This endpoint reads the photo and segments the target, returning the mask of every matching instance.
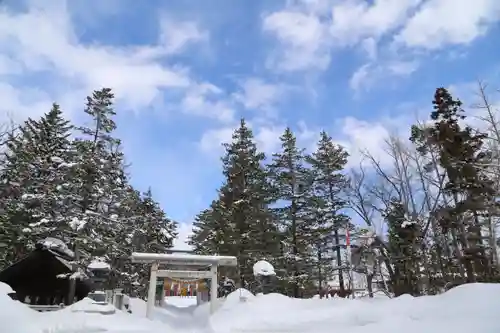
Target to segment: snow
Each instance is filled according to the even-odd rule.
[[[131,256],[133,262],[137,263],[142,262],[152,262],[157,261],[167,263],[174,263],[178,265],[185,263],[215,264],[223,266],[236,266],[237,261],[236,257],[232,256],[204,255],[200,255],[180,253],[161,254],[155,253],[144,253],[134,252]]]
[[[416,223],[415,221],[407,220],[406,220],[402,222],[401,227],[404,228],[405,228],[415,225]]]
[[[276,275],[274,268],[270,263],[264,260],[259,260],[261,261],[256,262],[253,267],[253,272],[254,276],[272,276]]]
[[[164,305],[167,306],[173,306],[177,308],[184,308],[194,306],[198,303],[197,302],[196,296],[169,296],[164,298]]]
[[[39,242],[44,248],[53,250],[58,251],[65,254],[69,257],[73,258],[75,254],[74,253],[73,251],[69,249],[67,245],[61,240],[56,238],[48,237],[43,240]]]
[[[76,217],[73,217],[71,221],[69,221],[69,225],[74,231],[78,231],[82,230],[85,226],[86,225],[86,221],[81,220]]]
[[[142,299],[130,298],[129,302],[132,314],[114,309],[109,305],[95,304],[91,299],[85,299],[71,306],[58,311],[41,313],[33,311],[23,304],[9,298],[6,294],[8,287],[0,283],[0,333],[147,333],[167,332],[176,333],[238,333],[276,333],[281,332],[314,333],[325,333],[335,331],[345,331],[351,333],[399,333],[403,330],[407,333],[440,333],[444,332],[457,333],[489,333],[500,332],[500,322],[497,314],[500,303],[500,284],[473,284],[456,287],[441,295],[415,298],[407,295],[391,299],[382,297],[371,299],[367,298],[355,299],[332,298],[328,299],[294,299],[278,294],[271,294],[255,296],[243,289],[233,292],[224,300],[217,300],[220,304],[214,314],[209,315],[209,303],[198,306],[187,304],[195,301],[190,297],[167,297],[165,307],[155,307],[152,320],[145,319],[146,303]],[[114,314],[104,314],[95,311],[105,309]],[[242,303],[240,295],[246,295],[246,301]]]
[[[107,304],[101,304],[89,298],[84,298],[84,299],[64,309],[63,311],[92,313],[111,314],[115,313],[117,310],[113,305]]]
[[[96,269],[99,270],[99,269],[103,270],[107,270],[111,269],[110,265],[102,260],[98,259],[95,259],[91,261],[91,262],[88,266],[88,268],[92,270]]]

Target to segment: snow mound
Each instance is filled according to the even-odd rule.
[[[497,310],[500,305],[500,284],[473,284],[458,287],[445,294],[436,296],[413,297],[405,295],[394,299],[376,299],[369,302],[363,300],[338,298],[327,301],[316,299],[294,299],[278,294],[269,294],[253,298],[250,302],[242,303],[229,307],[227,303],[211,317],[210,322],[214,331],[219,333],[240,332],[280,332],[327,333],[336,330],[345,330],[351,333],[361,332],[382,333],[400,333],[403,326],[406,333],[439,333],[443,332],[464,333],[473,331],[477,333],[487,333],[500,332],[500,322],[497,318]]]
[[[197,304],[197,300],[195,296],[169,296],[164,298],[164,303],[166,306],[170,306],[178,308],[185,308],[194,306]]]
[[[7,294],[12,292],[12,288],[4,283],[0,282],[0,324],[1,322],[0,333],[40,333],[39,327],[37,326],[36,321],[40,316],[38,312],[32,310],[21,302],[12,300]]]
[[[261,261],[256,262],[253,267],[253,272],[254,276],[272,276],[276,275],[274,268],[270,263],[264,260],[259,260]]]
[[[247,301],[255,297],[251,292],[243,288],[240,288],[227,295],[224,302],[224,306],[233,306],[236,304],[241,303],[241,299],[243,298],[247,300]]]
[[[97,313],[106,315],[115,313],[117,309],[112,304],[104,303],[99,303],[89,298],[85,298],[63,309],[62,311],[80,312],[91,313]]]
[[[147,308],[147,302],[139,298],[135,298],[131,297],[129,299],[129,303],[130,311],[131,309],[133,315],[141,317],[145,317],[146,316]]]
[[[0,282],[0,296],[8,295],[9,294],[14,292],[14,290],[8,285],[4,283]]]
[[[112,314],[90,313],[86,311],[71,311],[75,308],[89,310],[91,300],[86,299],[62,310],[44,313],[33,311],[23,304],[10,298],[2,291],[11,289],[0,282],[0,323],[0,333],[149,333],[153,332],[196,333],[212,332],[223,333],[276,333],[280,332],[303,333],[329,333],[333,331],[346,331],[350,333],[399,333],[403,330],[407,333],[440,333],[444,332],[461,333],[491,333],[500,332],[500,322],[497,315],[500,304],[500,284],[470,284],[457,287],[444,294],[436,296],[413,297],[405,295],[394,299],[347,299],[339,298],[326,301],[321,299],[294,299],[278,294],[269,294],[256,297],[245,289],[237,290],[229,295],[222,306],[212,316],[208,314],[209,304],[204,304],[193,311],[181,309],[175,311],[159,308],[154,308],[154,320],[145,319],[146,303],[139,299],[129,298],[133,314],[118,310]],[[245,302],[240,302],[239,297],[244,294],[249,299]]]

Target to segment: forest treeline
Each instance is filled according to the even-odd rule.
[[[73,261],[83,270],[93,260],[103,260],[111,265],[110,287],[120,286],[128,290],[144,295],[148,285],[149,271],[144,265],[132,265],[128,258],[132,251],[163,252],[165,248],[170,248],[177,234],[177,223],[169,218],[154,199],[150,189],[142,193],[131,185],[121,141],[115,137],[116,125],[114,119],[116,114],[113,108],[114,96],[110,88],[95,91],[87,98],[84,110],[87,126],[73,124],[65,118],[59,105],[55,104],[40,119],[29,119],[21,124],[4,124],[1,140],[2,152],[0,178],[0,270],[21,259],[34,249],[38,242],[48,237],[62,240],[71,251],[77,254]]]
[[[360,259],[355,268],[372,282],[375,274],[386,280],[386,291],[395,294],[409,293],[413,295],[434,294],[461,283],[498,280],[498,261],[496,228],[499,222],[500,156],[499,112],[488,101],[483,85],[479,85],[482,106],[473,110],[481,117],[468,120],[460,100],[453,97],[447,89],[437,88],[429,108],[429,120],[415,124],[408,130],[408,138],[393,136],[387,138],[383,162],[367,152],[362,152],[364,158],[358,168],[347,167],[348,153],[326,132],[321,132],[314,152],[309,152],[298,146],[296,137],[289,127],[280,138],[282,149],[268,157],[257,148],[252,132],[243,119],[234,133],[231,142],[225,145],[225,154],[222,158],[224,181],[210,206],[196,217],[191,243],[197,252],[238,256],[238,269],[229,273],[242,285],[252,290],[255,285],[251,264],[264,258],[276,268],[278,282],[278,291],[296,297],[314,294],[336,275],[341,295],[355,283],[346,280],[345,269],[340,274],[338,268],[346,265],[345,230],[349,229],[358,248],[354,249]]]
[[[240,285],[254,291],[257,287],[252,268],[256,261],[264,259],[274,265],[277,275],[276,291],[295,297],[304,297],[314,294],[336,275],[345,263],[345,230],[349,230],[360,261],[356,269],[371,279],[376,275],[385,276],[388,292],[395,294],[409,293],[417,295],[438,293],[454,284],[498,280],[498,261],[496,228],[499,221],[500,149],[499,112],[488,101],[483,85],[480,85],[481,107],[478,118],[468,118],[460,101],[443,88],[437,88],[429,107],[429,120],[412,125],[406,138],[391,136],[387,138],[384,161],[364,151],[360,166],[348,166],[349,153],[325,131],[321,132],[315,150],[310,153],[299,145],[292,129],[288,127],[280,137],[281,146],[275,154],[267,156],[258,148],[252,131],[243,118],[235,130],[222,158],[222,183],[210,205],[196,216],[190,243],[196,253],[230,255],[238,257],[238,268],[224,272]],[[131,185],[121,141],[116,136],[114,97],[110,88],[93,91],[87,99],[84,110],[89,126],[70,123],[56,103],[40,119],[29,119],[21,124],[5,124],[1,138],[2,153],[0,175],[0,268],[14,263],[32,250],[38,240],[48,237],[59,238],[78,254],[75,260],[85,265],[97,256],[112,266],[110,284],[144,295],[148,277],[147,266],[130,264],[128,257],[132,251],[161,252],[171,247],[177,234],[177,223],[168,218],[150,191],[141,192]],[[350,289],[351,281],[346,281],[345,268],[340,270],[338,287],[343,291]]]

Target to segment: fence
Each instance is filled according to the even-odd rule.
[[[45,312],[56,311],[64,308],[64,304],[62,303],[58,305],[28,305],[30,308],[36,311],[41,312]]]

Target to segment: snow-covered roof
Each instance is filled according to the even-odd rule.
[[[73,251],[69,249],[69,248],[66,243],[59,239],[51,237],[48,237],[38,242],[38,245],[41,246],[46,249],[52,250],[56,252],[67,256],[73,259],[75,255]]]
[[[237,258],[233,256],[219,256],[201,255],[178,253],[163,254],[153,253],[142,253],[134,252],[131,256],[132,262],[139,263],[147,263],[158,262],[167,264],[186,265],[201,265],[212,264],[224,266],[237,266]]]

